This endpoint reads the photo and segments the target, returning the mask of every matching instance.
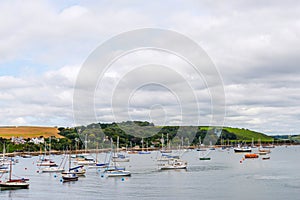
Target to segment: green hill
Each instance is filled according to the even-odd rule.
[[[243,142],[252,143],[252,138],[256,144],[259,140],[263,143],[269,143],[273,141],[273,138],[262,133],[256,132],[251,130],[240,128],[224,127],[222,130],[220,127],[196,126],[157,126],[152,123],[136,121],[126,121],[128,122],[114,123],[96,123],[85,126],[82,126],[70,129],[59,128],[60,134],[68,138],[73,139],[80,136],[81,140],[89,139],[89,148],[96,148],[97,144],[104,147],[110,147],[110,139],[111,137],[115,143],[119,137],[120,147],[128,147],[137,145],[141,146],[142,140],[144,141],[144,144],[153,145],[158,148],[161,144],[161,138],[164,137],[164,145],[166,145],[168,139],[174,146],[183,145],[195,145],[199,144],[200,138],[202,143],[208,144],[211,142],[214,144],[221,144],[221,138],[223,141],[238,142]]]
[[[258,132],[247,129],[242,128],[224,127],[223,126],[221,137],[224,139],[228,139],[232,141],[233,140],[237,140],[249,143],[253,141],[252,140],[253,138],[254,142],[258,142],[259,140],[264,143],[272,142],[273,140],[273,138],[263,133]],[[202,126],[201,125],[200,130],[204,130],[207,131],[209,127],[207,126]]]
[[[233,128],[229,127],[224,127],[223,130],[227,130],[227,131],[232,133],[236,135],[238,140],[243,140],[247,142],[251,142],[253,137],[254,142],[255,141],[261,140],[263,142],[272,142],[273,140],[273,138],[262,133],[253,131],[248,129]]]

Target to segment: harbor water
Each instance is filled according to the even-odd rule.
[[[127,170],[131,171],[131,177],[106,177],[102,174],[103,169],[88,168],[85,177],[80,177],[78,181],[65,183],[61,182],[61,173],[40,173],[40,169],[35,165],[39,157],[25,158],[19,157],[19,163],[13,166],[13,175],[16,177],[22,177],[29,178],[30,185],[29,189],[14,190],[6,190],[0,191],[0,199],[9,199],[18,200],[31,199],[42,200],[64,199],[68,200],[91,199],[105,199],[110,200],[115,199],[152,199],[184,199],[188,200],[193,199],[202,199],[221,200],[250,199],[278,200],[287,199],[300,199],[300,161],[299,157],[300,153],[300,146],[282,146],[271,149],[270,160],[254,159],[242,159],[244,154],[234,153],[232,149],[228,150],[217,149],[209,153],[211,160],[199,160],[199,152],[195,150],[189,150],[183,153],[182,159],[188,161],[188,166],[187,170],[174,170],[158,171],[157,162],[158,151],[150,154],[130,154],[130,162],[120,164],[125,166]],[[56,163],[60,163],[64,156],[52,156]],[[104,159],[106,155],[102,153],[97,158]]]

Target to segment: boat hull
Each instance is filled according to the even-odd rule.
[[[199,160],[211,160],[211,158],[207,157],[200,157]]]
[[[18,182],[3,182],[5,183],[0,183],[0,186],[1,190],[16,189],[28,189],[29,187],[29,183],[21,182],[22,183]]]
[[[105,171],[105,175],[108,177],[114,177],[127,176],[131,176],[131,175],[130,171],[120,170],[108,170],[110,171]]]
[[[234,152],[237,153],[241,153],[252,152],[252,150],[250,149],[234,149]]]
[[[259,158],[259,155],[257,154],[245,154],[245,158],[248,159],[255,158]]]
[[[163,166],[165,167],[161,167],[160,170],[170,170],[183,169],[187,169],[187,166]]]

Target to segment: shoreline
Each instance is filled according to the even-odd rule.
[[[84,150],[86,149],[81,150],[63,151],[55,150],[51,150],[50,154],[54,155],[71,154],[76,154],[95,153],[106,153],[111,151],[111,148],[107,148],[103,149],[90,149]],[[25,151],[23,152],[19,152],[5,153],[5,155],[3,156],[11,157],[29,155],[34,156],[43,155],[46,153],[44,152],[39,151],[33,152],[29,152]],[[219,145],[215,145],[213,146],[205,146],[201,147],[197,146],[186,146],[181,149],[189,150],[193,150],[201,148],[208,148],[213,147],[218,149],[223,147],[229,148],[233,148],[234,146]],[[120,147],[119,151],[122,152],[126,151],[127,152],[131,152],[150,151],[158,151],[162,149],[158,148],[150,148],[146,149],[138,148],[133,148],[121,149]],[[284,146],[299,146],[300,144],[282,144],[278,145],[274,145],[274,147],[266,147],[271,149],[274,148]],[[170,150],[175,151],[173,150],[178,150],[178,148],[171,148]],[[257,146],[255,147],[251,147],[254,148],[260,148]],[[49,152],[46,152],[47,155],[49,155]]]

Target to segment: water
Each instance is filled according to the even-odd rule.
[[[155,160],[158,153],[154,152],[149,155],[130,155],[130,163],[123,163],[132,173],[132,177],[124,178],[120,177],[112,178],[101,177],[102,173],[95,169],[88,169],[85,177],[80,177],[79,181],[75,182],[65,183],[60,182],[61,174],[37,173],[36,161],[38,157],[28,158],[19,158],[19,163],[13,167],[13,174],[31,179],[30,180],[30,189],[26,190],[10,190],[0,191],[0,199],[41,199],[45,200],[60,199],[72,200],[87,199],[154,199],[205,199],[220,200],[251,199],[279,200],[286,199],[300,199],[300,161],[299,157],[300,153],[300,146],[292,147],[277,147],[271,151],[271,160],[261,160],[261,158],[252,160],[245,160],[240,164],[243,154],[236,154],[231,151],[230,152],[218,150],[213,151],[210,155],[212,161],[199,161],[199,152],[195,151],[191,151],[187,152],[183,155],[183,159],[187,160],[189,165],[187,170],[170,171],[158,171]],[[63,156],[56,156],[55,159],[59,164]],[[99,155],[104,158],[104,154]]]

